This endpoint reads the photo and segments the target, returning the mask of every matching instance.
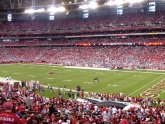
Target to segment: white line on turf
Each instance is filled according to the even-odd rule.
[[[85,84],[94,84],[94,82],[82,82]]]
[[[42,66],[55,67],[59,67],[59,65],[51,65],[51,66],[47,64],[20,64],[23,65],[27,65],[38,66]]]
[[[31,68],[35,68],[33,67],[28,67]]]
[[[0,65],[6,66],[15,65],[13,64],[2,64]]]
[[[62,80],[65,82],[71,82],[73,80]]]
[[[1,72],[6,73],[8,71],[3,71]]]
[[[144,93],[153,88],[154,87],[155,87],[160,84],[161,84],[161,81],[165,80],[165,78],[160,81],[154,84],[154,85],[143,92]],[[164,92],[165,90],[161,91]],[[142,94],[142,93],[141,92],[141,94]]]
[[[111,87],[109,86],[115,87],[119,86],[115,84],[109,84],[106,86]]]
[[[34,75],[27,75],[31,77],[37,77]]]
[[[127,95],[129,96],[137,92],[150,84],[159,79],[163,77],[164,76],[165,76],[165,75],[164,75],[163,75],[159,77],[154,80],[153,80],[145,85],[144,85],[140,88],[129,94]]]
[[[82,67],[68,66],[70,67],[66,66],[63,66],[63,68],[67,68],[80,69],[86,69],[95,70],[110,71],[126,72],[139,73],[144,73],[159,74],[165,74],[163,71],[164,70],[159,70],[163,72],[153,72],[156,71],[160,71],[158,70],[146,70],[142,71],[142,70],[137,71],[133,70],[132,71],[122,70],[111,70],[108,68],[98,68],[86,67]],[[38,66],[45,66],[54,67],[52,66],[56,67],[59,67],[59,65],[52,65],[50,66],[46,64],[32,64],[31,65]],[[21,64],[22,65],[29,65],[31,64]],[[146,71],[148,72],[143,72]]]
[[[19,75],[20,75],[20,73],[16,73],[18,72],[12,74]]]

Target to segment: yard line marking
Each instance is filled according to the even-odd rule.
[[[27,65],[38,66],[42,66],[55,67],[59,67],[61,65],[58,65],[54,64],[50,66],[51,65],[45,64],[35,64],[31,63],[33,64],[20,64],[23,65]]]
[[[37,77],[34,75],[27,75],[31,77]]]
[[[109,86],[115,87],[119,86],[115,84],[109,84],[106,86],[111,87]]]
[[[9,71],[2,71],[3,73],[7,73]]]
[[[65,82],[71,82],[73,80],[62,80]]]
[[[12,74],[19,75],[22,73],[16,73],[18,72]]]
[[[153,80],[140,88],[129,94],[127,95],[129,96],[133,94],[142,89],[148,85],[161,78],[164,76],[165,76],[165,75],[163,75],[159,77],[154,80]]]
[[[165,78],[163,79],[154,85],[150,88],[146,90],[142,93],[139,95],[143,97],[149,97],[147,96],[151,97],[155,97],[155,98],[160,96],[160,94],[164,92],[165,88]]]
[[[94,82],[82,82],[85,84],[94,84]]]
[[[35,68],[31,66],[31,67],[28,68]]]

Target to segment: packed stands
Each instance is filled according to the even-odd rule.
[[[86,95],[91,98],[99,100],[117,102],[125,102],[133,104],[137,104],[139,107],[132,106],[127,109],[119,108],[115,106],[97,106],[97,104],[93,104],[84,100],[80,97],[82,101],[74,99],[68,99],[70,100],[63,99],[59,94],[59,98],[51,97],[53,98],[47,98],[38,95],[34,92],[36,88],[40,90],[44,88],[38,83],[36,86],[35,81],[31,87],[29,82],[19,85],[21,86],[14,87],[5,82],[5,84],[1,83],[0,98],[0,111],[3,112],[7,103],[11,105],[12,103],[13,110],[12,108],[13,113],[19,117],[23,124],[27,123],[28,124],[37,124],[41,123],[46,124],[75,124],[79,123],[88,124],[96,124],[94,123],[100,124],[104,123],[119,124],[127,124],[131,123],[140,124],[147,124],[152,123],[157,124],[161,124],[165,122],[165,113],[164,109],[165,105],[164,101],[159,99],[155,100],[151,98],[144,99],[140,97],[131,97],[125,96],[121,94],[112,94],[90,93]]]
[[[154,13],[148,14],[150,13],[136,13],[120,15],[121,16],[114,15],[110,17],[107,17],[92,19],[85,20],[81,19],[76,19],[58,20],[54,22],[31,21],[27,22],[0,22],[0,28],[1,26],[0,32],[2,33],[6,32],[11,33],[9,32],[21,33],[21,31],[26,31],[23,33],[38,32],[60,33],[71,33],[98,32],[117,31],[121,31],[130,30],[133,32],[139,32],[142,30],[150,30],[154,31],[156,29],[160,29],[160,30],[165,28],[165,21],[164,23],[165,18],[164,13],[160,12],[159,12],[152,14]]]
[[[133,68],[152,69],[165,69],[165,51],[164,47],[158,46],[160,47],[154,46],[113,46],[105,47],[101,46],[103,47],[37,47],[15,48],[0,48],[0,58],[1,63],[8,62],[24,62],[31,63],[29,62],[38,63],[49,63],[65,65],[70,66],[91,67],[98,67],[115,68],[119,67],[128,68],[135,69]]]

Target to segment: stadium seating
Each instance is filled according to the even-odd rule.
[[[50,47],[52,48],[46,47],[38,47],[16,48],[0,48],[0,61],[1,63],[8,62],[17,62],[38,63],[49,63],[65,65],[70,66],[93,67],[115,68],[119,67],[135,69],[135,68],[146,69],[165,69],[165,65],[164,61],[165,55],[165,51],[164,47],[150,46],[113,46],[109,47]]]
[[[113,106],[98,106],[88,102],[82,101],[81,102],[74,99],[66,100],[59,97],[47,98],[38,95],[34,92],[30,90],[29,82],[27,82],[24,87],[20,87],[19,90],[14,88],[7,84],[1,85],[0,98],[0,111],[3,111],[5,109],[1,106],[7,101],[15,105],[13,111],[23,121],[28,124],[34,123],[36,124],[40,123],[49,124],[75,124],[79,123],[88,124],[93,124],[95,123],[100,124],[105,123],[117,124],[122,123],[123,118],[130,123],[147,124],[152,123],[156,124],[160,124],[165,122],[165,110],[164,101],[160,100],[161,99],[156,100],[149,98],[144,99],[140,97],[131,97],[125,96],[121,94],[113,94],[91,93],[87,94],[90,98],[94,98],[98,100],[110,101],[123,102],[128,102],[134,104],[138,104],[140,107],[129,107],[129,109],[124,109]],[[35,85],[37,89],[42,90],[44,89],[39,84]],[[35,86],[30,86],[33,87]]]
[[[33,21],[27,22],[0,22],[0,27],[2,27],[0,30],[1,33],[7,32],[11,32],[22,33],[22,31],[26,31],[26,33],[34,32],[38,31],[36,32],[64,33],[71,33],[94,32],[101,32],[127,30],[132,30],[132,32],[140,32],[141,30],[148,29],[153,29],[151,30],[160,29],[164,29],[165,25],[165,21],[164,23],[165,18],[164,14],[160,12],[158,12],[154,14],[138,13],[134,14],[129,14],[118,16],[112,16],[110,17],[84,20],[79,19],[69,20],[63,20],[52,22]]]

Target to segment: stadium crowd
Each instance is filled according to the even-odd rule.
[[[140,105],[140,108],[132,107],[127,110],[120,109],[114,106],[99,106],[86,102],[79,102],[74,99],[69,99],[67,100],[62,97],[56,98],[55,97],[51,98],[47,98],[38,95],[34,92],[36,87],[39,90],[43,88],[39,85],[31,86],[27,83],[19,87],[12,86],[7,83],[1,83],[0,92],[0,123],[21,124],[163,124],[165,121],[165,102],[159,99],[155,100],[151,98],[144,99],[140,97],[129,97],[119,94],[109,94],[89,93],[88,96],[109,101],[118,101],[135,103]]]
[[[6,82],[5,84],[1,83],[0,90],[0,112],[1,110],[0,119],[0,123],[21,124],[163,124],[165,121],[165,102],[159,99],[155,100],[151,98],[132,97],[125,96],[121,94],[112,94],[106,93],[108,94],[89,93],[87,96],[108,101],[118,101],[135,103],[140,105],[140,107],[131,107],[125,111],[121,108],[117,108],[116,106],[98,106],[94,104],[87,102],[80,102],[75,99],[65,99],[59,95],[59,97],[47,98],[38,95],[34,92],[36,88],[40,90],[44,88],[39,84],[30,86],[29,83],[25,83],[19,87],[10,85]],[[3,114],[8,115],[7,117]],[[11,119],[6,119],[9,118]]]
[[[0,61],[1,63],[14,62],[37,63],[45,63],[58,64],[66,66],[70,66],[89,67],[112,68],[115,68],[120,67],[134,69],[138,68],[145,69],[157,69],[157,70],[161,69],[165,69],[165,51],[164,47],[158,46],[160,47],[154,46],[115,46],[105,47],[101,46],[103,47],[32,47],[10,48],[0,48]]]
[[[114,31],[118,31],[123,30],[121,31],[130,30],[133,32],[135,32],[147,29],[151,30],[152,28],[152,31],[156,29],[164,29],[165,27],[165,21],[164,23],[165,17],[163,13],[164,12],[159,12],[148,14],[150,13],[144,13],[140,12],[142,13],[136,13],[120,15],[120,16],[113,15],[107,18],[107,17],[98,18],[94,19],[85,19],[87,20],[79,19],[75,19],[59,20],[51,22],[34,21],[18,22],[0,22],[0,28],[1,26],[0,32],[3,33],[7,33],[11,32],[20,33],[40,32],[59,33],[68,33],[95,32]]]

